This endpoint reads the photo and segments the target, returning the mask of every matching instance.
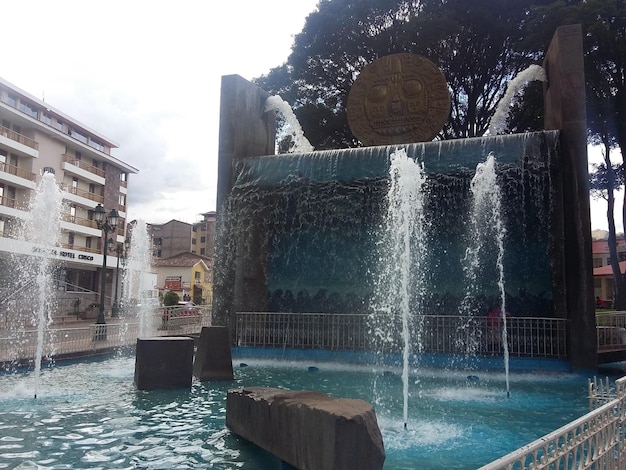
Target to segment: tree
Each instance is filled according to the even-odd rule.
[[[531,6],[546,1],[514,0],[504,2],[498,0],[321,0],[317,11],[308,16],[302,32],[297,35],[287,63],[271,70],[269,74],[257,79],[256,83],[290,103],[308,139],[316,149],[355,147],[361,145],[348,127],[346,108],[348,94],[361,69],[376,58],[393,53],[409,52],[426,56],[441,68],[449,83],[452,101],[451,117],[438,137],[443,139],[480,136],[487,130],[490,119],[511,78],[540,57],[535,48],[530,52],[517,50],[515,46],[522,40]]]
[[[549,31],[562,24],[581,23],[584,33],[585,77],[586,77],[588,141],[592,144],[601,145],[603,149],[604,163],[591,178],[591,185],[597,190],[601,186],[608,205],[607,218],[609,229],[609,247],[615,287],[615,306],[620,309],[626,308],[626,276],[620,271],[616,243],[613,191],[623,184],[620,179],[624,165],[626,152],[626,2],[622,0],[600,0],[572,1],[558,0],[533,11],[533,21],[537,26],[534,31],[535,35],[547,35]],[[611,161],[611,152],[619,147],[622,155],[622,164],[615,168]],[[626,224],[626,212],[622,212],[622,221]]]
[[[180,299],[179,295],[176,293],[170,290],[168,290],[163,297],[163,305],[166,306],[173,306],[177,305]]]

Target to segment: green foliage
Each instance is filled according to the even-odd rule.
[[[180,299],[179,295],[174,292],[170,290],[165,293],[163,297],[163,305],[166,306],[172,306],[177,305]]]
[[[269,74],[255,80],[258,85],[290,103],[308,139],[316,149],[355,147],[361,145],[351,132],[347,122],[346,103],[349,92],[361,69],[378,57],[394,53],[409,52],[425,56],[441,68],[450,86],[452,105],[450,118],[439,139],[479,136],[484,133],[509,80],[520,71],[539,60],[538,47],[522,51],[517,48],[524,36],[531,6],[548,2],[537,0],[513,0],[505,2],[495,0],[321,0],[317,11],[309,15],[302,31],[296,36],[291,54],[286,64],[271,70]],[[537,118],[520,123],[525,129],[537,125]],[[536,114],[536,106],[531,112]]]

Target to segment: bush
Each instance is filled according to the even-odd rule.
[[[163,297],[163,305],[166,306],[172,306],[177,305],[180,299],[179,295],[172,291],[167,291]]]

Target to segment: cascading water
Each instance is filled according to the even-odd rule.
[[[420,305],[424,296],[425,248],[426,228],[424,218],[424,196],[423,187],[426,180],[425,174],[420,164],[408,157],[405,150],[399,149],[392,154],[390,160],[390,181],[387,199],[387,214],[384,222],[379,259],[379,273],[373,313],[370,317],[370,329],[379,350],[392,350],[398,339],[389,326],[400,324],[400,339],[402,350],[403,414],[404,425],[406,429],[408,418],[409,376],[409,362],[413,340],[416,345],[416,352],[421,352],[421,340],[418,333],[421,329],[419,323],[420,316],[414,316],[413,312],[421,310]]]
[[[468,299],[475,295],[476,281],[477,277],[488,271],[495,271],[499,297],[499,305],[492,308],[492,312],[498,312],[501,318],[487,328],[495,328],[501,325],[501,341],[504,357],[507,396],[509,396],[509,357],[507,333],[506,301],[504,267],[504,243],[506,231],[502,218],[501,195],[496,173],[496,164],[494,155],[490,154],[486,161],[477,165],[476,172],[471,182],[472,206],[470,228],[470,241],[466,250],[465,263],[464,267],[467,285],[466,296],[464,306],[469,304]],[[489,277],[488,273],[482,277]],[[489,257],[490,252],[494,255]]]
[[[37,329],[37,341],[34,368],[34,396],[37,397],[39,389],[39,380],[44,344],[44,335],[52,320],[51,314],[55,309],[56,296],[54,290],[54,270],[55,264],[51,257],[59,243],[60,233],[60,219],[63,201],[63,195],[56,183],[54,173],[45,172],[42,176],[29,207],[29,215],[19,231],[18,239],[29,245],[34,256],[13,255],[13,260],[16,276],[16,290],[28,285],[36,295],[29,296],[28,300],[30,307],[25,313],[28,318],[19,318],[15,323],[17,328],[25,328],[29,325],[35,325]],[[14,312],[19,315],[20,310],[16,308]]]
[[[311,152],[315,149],[313,147],[305,136],[298,120],[289,104],[283,100],[280,96],[274,95],[276,96],[271,96],[266,100],[265,111],[277,111],[281,113],[285,120],[287,125],[291,131],[294,145],[290,149],[290,153],[302,153]]]
[[[506,129],[506,121],[511,107],[515,102],[516,96],[525,85],[530,81],[541,81],[545,82],[547,78],[545,71],[540,65],[533,64],[516,75],[514,79],[509,82],[505,94],[499,102],[489,124],[488,131],[489,136],[503,133]]]

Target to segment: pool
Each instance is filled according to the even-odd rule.
[[[90,469],[129,468],[152,468],[278,469],[279,463],[276,458],[231,433],[225,428],[226,394],[229,388],[257,385],[293,389],[314,389],[335,397],[360,398],[374,404],[387,453],[384,469],[475,469],[587,413],[587,376],[562,372],[540,373],[513,372],[510,377],[511,397],[506,399],[504,372],[472,372],[476,377],[469,380],[466,372],[424,369],[412,374],[407,430],[403,430],[402,387],[399,369],[317,362],[283,361],[245,357],[234,360],[235,379],[231,382],[194,382],[190,390],[158,391],[137,391],[133,384],[134,360],[133,356],[59,365],[42,370],[38,400],[32,397],[32,371],[0,375],[0,468]]]

